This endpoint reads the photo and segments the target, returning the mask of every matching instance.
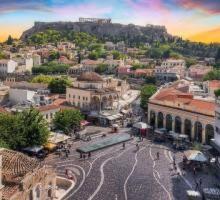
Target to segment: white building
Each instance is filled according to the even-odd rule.
[[[173,80],[180,79],[184,78],[185,74],[186,65],[184,60],[178,59],[180,60],[168,59],[164,61],[163,61],[161,65],[162,66],[156,66],[155,69],[155,74],[157,81],[162,82],[160,83],[175,81]]]
[[[13,73],[15,70],[17,66],[17,62],[16,62],[12,60],[11,60],[4,59],[0,60],[0,74],[4,74]]]

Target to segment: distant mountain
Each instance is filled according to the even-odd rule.
[[[202,41],[206,43],[216,42],[220,43],[220,26],[219,28],[203,32],[197,34],[190,37],[189,36],[189,40],[198,42]]]
[[[168,40],[174,38],[169,34],[167,32],[165,26],[156,26],[152,25],[144,26],[139,26],[131,24],[127,25],[124,25],[116,23],[105,23],[101,24],[89,22],[35,22],[34,26],[30,29],[26,31],[22,34],[21,39],[24,40],[31,36],[31,35],[35,33],[44,31],[48,29],[53,29],[59,31],[66,31],[70,30],[78,32],[85,32],[95,36],[100,39],[104,40],[115,41],[115,42],[124,40],[127,43],[134,41],[139,42],[147,42],[151,43],[157,41],[163,42],[164,40]]]
[[[24,41],[28,40],[31,36],[35,35],[40,32],[44,32],[49,29],[67,33],[71,31],[76,32],[84,32],[96,36],[100,40],[104,42],[107,41],[111,41],[115,43],[120,41],[124,41],[128,46],[133,47],[141,45],[139,44],[149,43],[153,47],[157,47],[157,44],[165,44],[170,46],[173,51],[181,54],[185,56],[204,57],[215,57],[218,49],[220,45],[214,44],[208,45],[203,43],[199,43],[191,42],[187,40],[183,40],[179,37],[173,36],[167,32],[165,26],[156,26],[154,25],[140,26],[132,24],[125,25],[117,23],[104,23],[82,22],[35,22],[34,26],[26,31],[22,34],[21,39]]]

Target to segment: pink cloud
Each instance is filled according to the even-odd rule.
[[[209,14],[220,14],[220,0],[209,0],[211,1],[205,0],[175,0],[177,4],[181,5],[183,8],[190,9],[197,9],[201,10],[206,13]]]

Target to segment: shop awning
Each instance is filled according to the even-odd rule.
[[[54,144],[49,142],[43,146],[45,147],[43,148],[50,150],[52,150],[56,148],[56,144]]]
[[[202,162],[206,162],[207,160],[207,159],[204,154],[200,151],[194,150],[187,150],[189,151],[185,151],[184,153],[187,159],[187,160],[192,161]]]
[[[64,134],[55,132],[51,132],[49,137],[48,142],[55,144],[66,141],[67,140],[71,138],[71,137]]]
[[[147,125],[147,124],[143,122],[140,122],[136,123],[132,126],[139,129],[146,129],[151,127]]]

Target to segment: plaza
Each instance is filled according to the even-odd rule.
[[[73,143],[70,154],[67,158],[64,156],[51,155],[46,161],[48,164],[52,164],[56,169],[58,175],[67,178],[66,170],[71,170],[74,175],[74,179],[76,183],[75,187],[62,199],[89,200],[133,200],[135,199],[140,200],[145,199],[154,200],[182,200],[187,199],[186,190],[195,189],[196,181],[202,178],[203,182],[202,187],[213,187],[218,181],[207,171],[199,173],[199,171],[195,177],[190,171],[182,171],[180,162],[182,162],[182,152],[174,152],[168,145],[164,144],[163,145],[154,143],[146,139],[139,143],[137,138],[127,141],[124,149],[122,144],[119,144],[93,152],[90,158],[79,158],[79,154],[76,149],[94,142],[104,140],[100,137],[94,137],[91,142],[78,141]],[[177,166],[177,170],[173,170],[173,162],[172,160],[175,153],[175,155]],[[121,129],[119,133],[113,135],[129,133],[129,129]],[[159,159],[156,159],[157,152],[159,152]],[[136,145],[138,141],[138,149]]]

